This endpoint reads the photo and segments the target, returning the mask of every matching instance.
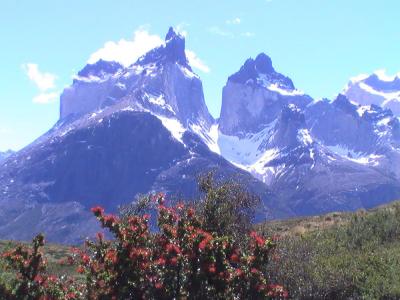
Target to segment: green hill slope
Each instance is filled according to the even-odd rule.
[[[269,234],[280,234],[276,256],[270,265],[272,278],[284,284],[291,293],[292,297],[298,299],[400,299],[400,201],[367,211],[359,211],[355,213],[332,213],[328,215],[266,223],[260,226],[259,230]]]

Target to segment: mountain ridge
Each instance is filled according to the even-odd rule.
[[[317,101],[296,88],[292,80],[275,69],[269,56],[263,53],[247,60],[238,71],[229,77],[223,91],[220,117],[216,121],[210,114],[205,102],[202,83],[189,64],[185,52],[185,38],[170,27],[166,35],[164,44],[146,53],[130,66],[124,67],[118,63],[102,60],[85,66],[60,96],[60,119],[48,132],[20,151],[0,162],[0,203],[3,208],[3,220],[0,224],[0,238],[25,238],[46,228],[50,240],[68,243],[79,241],[83,236],[92,235],[97,229],[87,213],[90,207],[99,203],[110,210],[133,201],[138,194],[163,191],[172,197],[197,198],[196,178],[200,173],[215,171],[217,176],[228,179],[233,177],[245,184],[250,192],[260,195],[263,205],[257,216],[259,220],[325,213],[334,210],[355,210],[394,200],[400,196],[400,125],[395,113],[378,105],[361,105],[341,94],[333,101]],[[89,219],[89,225],[82,225]]]

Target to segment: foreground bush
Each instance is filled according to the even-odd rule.
[[[207,224],[198,216],[193,208],[180,204],[173,207],[167,207],[162,194],[154,198],[158,215],[158,232],[149,232],[149,215],[129,215],[121,219],[117,216],[105,214],[101,207],[94,207],[92,211],[103,227],[111,232],[115,239],[108,242],[100,232],[95,241],[88,241],[83,249],[75,249],[71,259],[78,263],[77,272],[84,278],[84,282],[78,283],[67,278],[57,278],[46,274],[45,264],[39,248],[43,245],[43,237],[39,236],[34,240],[32,250],[20,247],[4,254],[7,264],[17,271],[17,278],[12,290],[8,290],[10,299],[258,299],[283,298],[288,296],[281,286],[268,282],[267,266],[275,243],[269,238],[265,238],[254,232],[248,232],[248,243],[242,244],[230,234],[222,234],[219,225],[217,230],[206,230]]]

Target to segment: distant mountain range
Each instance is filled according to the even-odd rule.
[[[48,132],[23,149],[4,158],[0,153],[0,239],[28,239],[40,231],[45,231],[49,240],[67,243],[75,243],[99,230],[95,220],[90,216],[89,207],[99,204],[114,212],[118,205],[132,202],[137,195],[152,192],[164,191],[172,198],[195,198],[198,194],[196,179],[199,174],[213,170],[219,178],[233,178],[245,184],[249,190],[262,198],[263,206],[257,214],[258,220],[318,214],[336,210],[352,210],[363,207],[367,208],[400,198],[400,132],[397,105],[400,93],[399,78],[388,81],[376,74],[351,80],[345,90],[334,100],[315,100],[296,88],[292,80],[276,71],[269,57],[261,52],[255,59],[248,59],[239,71],[229,77],[223,89],[221,113],[217,121],[212,117],[205,103],[201,79],[193,71],[185,54],[185,38],[170,28],[163,45],[150,51],[129,67],[103,60],[85,66],[63,92],[60,99],[60,119]]]

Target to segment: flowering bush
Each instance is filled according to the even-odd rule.
[[[33,252],[25,251],[21,260],[19,256],[22,249],[18,249],[5,254],[11,266],[15,267],[21,275],[17,287],[16,295],[27,294],[32,295],[33,299],[77,299],[81,297],[87,299],[257,299],[284,298],[288,296],[281,286],[267,282],[267,264],[275,243],[269,238],[265,238],[254,232],[249,232],[249,242],[244,246],[229,235],[222,235],[215,232],[205,230],[202,222],[193,208],[180,204],[170,208],[165,205],[164,196],[160,194],[154,197],[158,213],[158,232],[149,231],[149,215],[132,215],[122,218],[105,213],[100,206],[91,209],[103,227],[111,232],[115,239],[108,242],[100,232],[95,241],[87,241],[84,248],[74,250],[73,257],[77,264],[77,272],[86,279],[79,294],[74,284],[63,283],[58,279],[40,274],[45,270],[41,266],[43,260],[37,249],[43,244],[43,237],[37,237],[34,242]]]
[[[41,247],[44,246],[44,237],[40,234],[34,238],[32,245],[32,249],[28,249],[27,247],[19,246],[12,250],[3,253],[2,257],[7,263],[10,268],[16,271],[16,279],[13,290],[8,290],[4,287],[0,288],[2,295],[2,299],[38,299],[42,300],[61,299],[79,299],[83,294],[81,290],[83,288],[76,285],[73,279],[69,278],[60,278],[46,273],[46,262],[41,251]]]
[[[101,207],[91,209],[104,228],[110,229],[116,240],[108,243],[100,233],[96,241],[87,243],[86,251],[80,251],[80,261],[79,272],[86,274],[88,294],[90,299],[180,299],[184,298],[197,299],[259,299],[285,297],[286,293],[281,286],[269,284],[266,280],[266,268],[270,253],[274,247],[272,239],[265,239],[254,232],[250,232],[250,242],[246,248],[239,248],[236,241],[229,236],[224,236],[204,230],[201,222],[192,208],[179,204],[172,208],[164,206],[164,195],[158,195],[155,200],[157,204],[159,233],[149,233],[149,215],[129,216],[124,221],[113,215],[106,215]]]

